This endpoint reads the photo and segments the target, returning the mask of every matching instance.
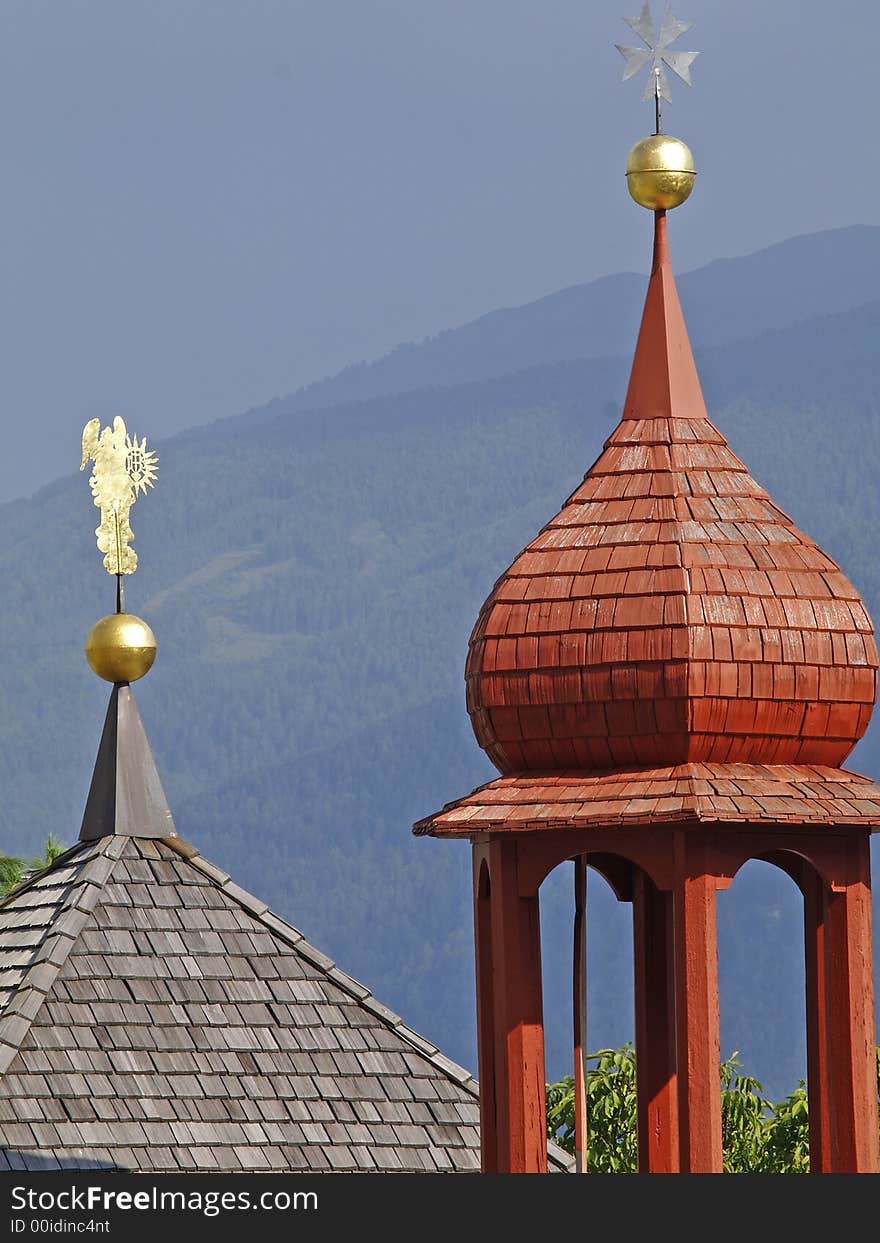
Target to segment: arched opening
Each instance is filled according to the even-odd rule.
[[[788,870],[799,876],[804,865],[796,855],[751,860],[739,869],[729,888],[717,894],[718,973],[722,1075],[736,1095],[729,1097],[725,1117],[725,1166],[740,1172],[775,1160],[785,1167],[790,1159],[794,1170],[804,1166],[809,1150],[807,1114],[794,1106],[805,1097],[807,1073],[807,1025],[805,993],[804,897]],[[769,1122],[775,1117],[783,1121],[789,1132],[777,1153],[772,1144],[781,1145],[782,1130],[774,1135]],[[759,1118],[754,1098],[768,1102]]]
[[[722,1099],[718,1049],[761,1060],[740,1068],[765,1083],[749,1090],[761,1124],[775,1086],[777,1096],[789,1094],[794,1084],[778,1085],[780,1029],[789,1054],[800,1055],[798,1083],[809,1063],[810,1111],[800,1108],[800,1169],[809,1161],[817,1172],[876,1171],[879,1167],[873,998],[870,957],[870,877],[867,833],[863,830],[825,834],[783,830],[681,833],[675,825],[671,834],[620,831],[613,839],[617,854],[604,851],[612,836],[605,833],[560,834],[540,840],[510,838],[474,844],[482,1015],[491,1003],[493,1032],[480,1020],[481,1057],[494,1057],[495,1081],[482,1068],[483,1085],[495,1083],[480,1114],[497,1135],[498,1169],[536,1173],[546,1168],[544,1106],[546,1079],[575,1070],[568,1055],[579,1040],[572,1019],[579,977],[572,978],[574,909],[571,860],[576,849],[609,884],[592,877],[591,905],[606,911],[590,910],[587,1050],[596,1041],[596,1020],[611,1003],[626,1013],[624,1039],[634,1037],[639,1073],[629,1058],[636,1108],[629,1118],[628,1144],[637,1128],[639,1168],[646,1172],[787,1171],[798,1167],[736,1159],[722,1151]],[[730,947],[748,965],[750,985],[743,998],[729,996]],[[616,926],[620,965],[609,980],[609,931]],[[584,1132],[582,1110],[573,1113],[573,1139]],[[763,919],[749,907],[757,883]],[[717,985],[720,929],[721,999]]]
[[[633,925],[629,891],[616,892],[611,880],[620,887],[618,872],[625,875],[630,865],[618,856],[586,855],[585,933],[586,947],[584,1052],[587,1057],[587,1073],[597,1070],[596,1054],[605,1049],[620,1049],[634,1042]],[[575,983],[572,960],[576,958],[575,935],[577,861],[569,860],[552,869],[540,887],[540,902],[546,1079],[550,1085],[575,1076]]]

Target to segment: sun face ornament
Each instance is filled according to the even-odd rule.
[[[137,555],[130,545],[134,538],[130,522],[130,510],[139,494],[154,486],[157,476],[158,462],[156,453],[147,448],[145,437],[140,440],[128,434],[124,420],[116,415],[111,426],[101,429],[99,418],[91,419],[83,429],[81,471],[91,460],[94,464],[89,481],[94,503],[101,513],[101,522],[95,531],[98,549],[104,554],[103,564],[108,573],[119,576],[133,573],[137,567]]]

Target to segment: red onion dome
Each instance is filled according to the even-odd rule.
[[[877,693],[878,656],[871,621],[857,592],[834,562],[777,507],[709,421],[669,262],[665,216],[658,212],[653,268],[622,419],[581,485],[497,582],[472,632],[466,668],[467,701],[476,737],[500,771],[598,769],[675,764],[689,761],[840,765],[866,729]]]

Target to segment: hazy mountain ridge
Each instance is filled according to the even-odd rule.
[[[339,373],[248,413],[248,418],[313,410],[426,387],[459,385],[537,366],[580,359],[631,355],[639,320],[646,277],[630,272],[567,288],[521,307],[497,309],[468,324],[399,347],[373,362],[353,364]],[[880,287],[880,226],[852,226],[786,240],[748,256],[720,259],[676,279],[695,348],[751,339],[813,318],[855,308],[874,300]]]
[[[495,775],[472,738],[464,703],[463,658],[472,621],[496,577],[578,483],[616,422],[627,378],[628,355],[542,365],[458,386],[433,386],[295,416],[278,407],[179,436],[160,445],[160,484],[132,512],[142,566],[127,586],[128,607],[148,618],[160,641],[156,667],[136,692],[180,830],[458,1059],[473,1065],[473,981],[467,847],[411,839],[411,821]],[[69,841],[76,837],[107,695],[85,665],[81,645],[90,622],[113,605],[113,583],[101,568],[92,532],[97,516],[83,475],[53,483],[30,501],[0,507],[0,627],[7,653],[0,669],[4,849],[31,851],[50,830]],[[774,498],[838,559],[880,617],[880,570],[873,537],[880,521],[880,429],[873,371],[880,301],[737,343],[697,350],[710,415]],[[798,926],[794,889],[786,879],[763,873],[737,882],[719,904],[725,1052],[735,1047],[780,1095],[802,1071],[802,1036],[773,998],[797,995]],[[629,1031],[628,916],[599,884],[591,895],[591,1043],[625,1039]],[[567,876],[549,882],[545,913],[551,1074],[566,1069],[569,930],[566,919]],[[854,766],[880,772],[876,727],[854,757]],[[727,915],[734,901],[747,903],[748,920]]]

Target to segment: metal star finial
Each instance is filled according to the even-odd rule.
[[[673,16],[671,2],[667,7],[659,33],[655,32],[649,2],[645,0],[640,16],[623,19],[645,44],[647,50],[614,44],[625,60],[623,80],[627,80],[649,64],[651,69],[643,96],[644,101],[655,98],[657,129],[660,133],[660,98],[672,103],[664,65],[674,72],[686,85],[691,85],[690,67],[699,52],[669,51],[670,44],[692,27],[692,23],[680,21]]]

